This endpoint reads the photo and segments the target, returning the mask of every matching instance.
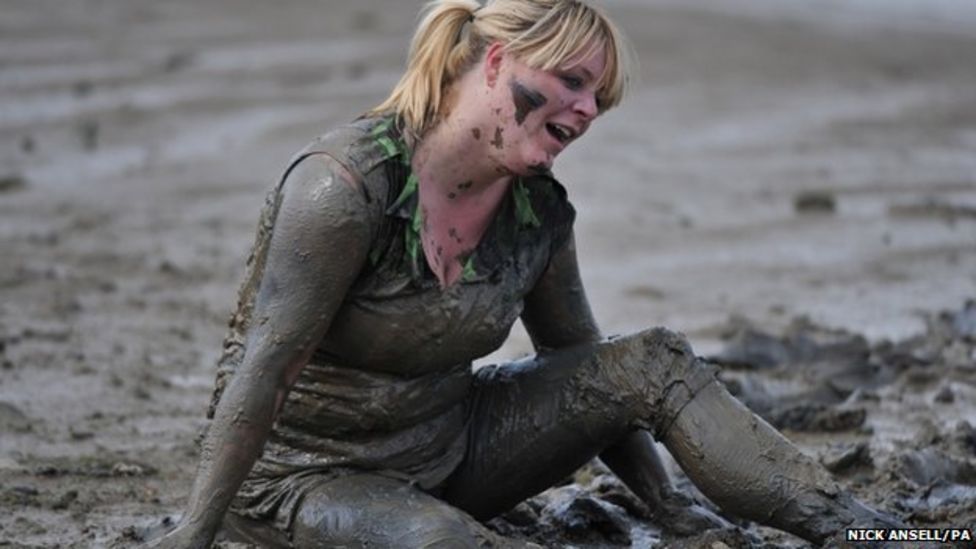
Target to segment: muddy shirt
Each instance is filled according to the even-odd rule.
[[[410,170],[410,152],[389,118],[363,119],[321,137],[300,154],[267,199],[220,362],[211,413],[228,379],[244,355],[245,340],[284,186],[292,170],[311,155],[326,154],[342,165],[359,185],[343,185],[357,197],[344,203],[357,205],[354,214],[367,221],[372,236],[365,265],[351,267],[360,271],[318,346],[289,393],[260,458],[240,493],[256,499],[267,486],[262,481],[290,476],[354,470],[380,471],[410,479],[427,488],[446,478],[464,457],[466,426],[465,400],[472,383],[471,361],[498,349],[523,309],[523,301],[547,267],[550,257],[570,240],[574,212],[561,185],[548,174],[516,179],[477,248],[465,261],[461,280],[444,290],[427,264],[420,246],[417,180]],[[323,181],[335,181],[334,174],[324,174]]]

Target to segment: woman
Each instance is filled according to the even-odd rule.
[[[574,211],[549,169],[560,151],[586,132],[594,118],[620,101],[628,69],[617,30],[601,13],[575,0],[494,0],[482,7],[469,0],[432,3],[414,38],[406,73],[387,100],[364,117],[315,141],[292,163],[265,208],[221,362],[210,427],[185,516],[159,546],[206,547],[221,525],[265,546],[475,547],[516,545],[478,524],[555,483],[597,455],[667,522],[693,529],[710,526],[713,520],[671,490],[647,433],[663,442],[702,491],[729,512],[821,541],[848,524],[883,524],[885,520],[840,492],[820,468],[725,392],[680,336],[659,329],[603,341],[592,317],[578,274],[572,231]],[[496,349],[520,316],[539,354],[525,361],[471,371],[471,361]]]

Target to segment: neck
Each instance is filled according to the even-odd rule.
[[[438,194],[460,203],[477,197],[490,189],[508,186],[512,178],[511,174],[488,154],[490,136],[474,122],[458,117],[447,117],[430,130],[418,143],[412,159],[412,167],[420,182],[429,192]]]
[[[488,153],[487,137],[470,121],[458,116],[452,116],[440,122],[423,137],[415,148],[411,161],[413,170],[419,181],[419,201],[424,221],[420,236],[427,262],[444,288],[459,280],[467,259],[476,248],[508,190],[512,175],[502,168]]]

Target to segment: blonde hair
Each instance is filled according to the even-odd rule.
[[[395,113],[403,129],[420,137],[435,124],[443,109],[445,93],[449,86],[476,63],[487,45],[496,41],[502,43],[506,51],[533,68],[551,70],[564,66],[571,61],[588,57],[602,47],[606,54],[606,67],[597,82],[597,102],[603,112],[620,103],[628,82],[633,62],[621,32],[601,11],[577,0],[491,0],[483,7],[473,0],[436,0],[428,4],[410,46],[406,71],[387,99],[366,114]]]

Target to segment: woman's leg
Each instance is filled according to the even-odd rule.
[[[578,346],[507,364],[487,367],[477,372],[469,431],[469,447],[465,459],[446,484],[445,498],[480,519],[491,517],[561,480],[609,446],[620,441],[636,429],[654,430],[657,425],[669,424],[689,397],[714,379],[713,373],[673,354],[670,347],[686,345],[681,338],[663,330],[654,330],[603,342]]]
[[[699,489],[730,513],[769,524],[819,542],[851,522],[869,524],[881,518],[840,492],[824,471],[767,424],[743,407],[716,382],[713,371],[695,357],[684,338],[660,328],[604,342],[571,348],[519,362],[489,368],[478,372],[467,458],[445,485],[444,498],[480,519],[491,517],[557,482],[635,428],[648,429],[665,444]],[[832,517],[810,520],[813,512]]]
[[[706,387],[684,408],[662,440],[689,477],[706,495],[721,507],[739,515],[820,543],[851,525],[867,527],[902,527],[895,519],[880,515],[843,492],[822,467],[800,451],[786,438],[733,397],[718,382]]]
[[[377,475],[363,474],[343,477],[324,483],[307,494],[297,510],[292,533],[292,543],[295,548],[342,547],[352,548],[393,547],[408,549],[446,549],[527,547],[523,543],[506,539],[489,530],[462,511],[404,482]]]

